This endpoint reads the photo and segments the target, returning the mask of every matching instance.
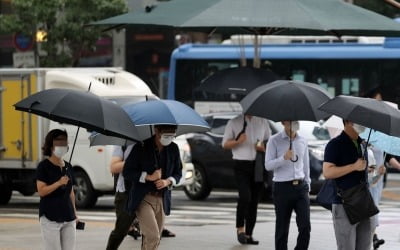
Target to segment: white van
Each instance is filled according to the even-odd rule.
[[[143,81],[134,75],[119,68],[37,68],[35,69],[0,69],[0,112],[1,117],[0,132],[0,204],[7,204],[11,197],[13,189],[25,195],[33,195],[36,191],[35,173],[37,164],[42,158],[41,148],[45,136],[49,130],[56,128],[62,128],[67,130],[71,149],[78,127],[64,124],[60,124],[38,116],[14,110],[13,104],[26,97],[41,90],[53,88],[66,88],[87,91],[90,85],[90,92],[114,101],[119,104],[157,98]],[[77,137],[76,144],[71,162],[73,166],[76,179],[76,203],[78,207],[90,207],[96,204],[98,196],[113,192],[113,178],[109,169],[113,146],[101,146],[89,147],[89,131],[81,128]],[[68,154],[65,159],[69,159]]]

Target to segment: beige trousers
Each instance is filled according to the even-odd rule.
[[[165,217],[163,207],[162,197],[149,194],[147,194],[142,201],[136,211],[136,215],[139,221],[140,228],[142,235],[142,243],[141,250],[154,250],[158,248],[160,241]]]

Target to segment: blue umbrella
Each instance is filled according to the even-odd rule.
[[[193,109],[185,104],[178,101],[170,100],[150,100],[131,104],[127,104],[122,107],[131,119],[138,131],[142,140],[149,138],[153,135],[152,129],[153,125],[177,125],[177,130],[176,135],[180,135],[193,132],[205,132],[210,129],[209,124]],[[105,136],[101,134],[93,134],[89,137],[91,146],[98,145],[120,145],[129,144],[133,142],[113,137]]]
[[[370,135],[369,142],[370,143],[381,150],[389,154],[400,156],[400,137],[390,136],[384,133],[374,130],[372,130]],[[364,132],[359,135],[362,138],[367,140],[370,132],[370,129],[366,129]]]

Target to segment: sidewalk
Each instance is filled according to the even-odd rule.
[[[177,234],[177,238],[168,238],[162,239],[159,250],[225,250],[236,250],[249,249],[253,250],[266,249],[274,249],[274,222],[257,223],[254,234],[254,238],[260,241],[260,245],[256,246],[252,245],[241,245],[237,242],[235,233],[234,224],[228,225],[209,225],[197,227],[191,226],[168,225],[168,229]],[[39,225],[37,220],[33,219],[13,218],[2,218],[0,214],[0,250],[30,250],[41,249],[41,238]],[[95,250],[104,249],[110,232],[113,227],[113,222],[87,221],[85,231],[78,231],[77,236],[77,250]],[[332,223],[313,221],[312,228],[310,246],[309,250],[334,250],[336,247]],[[378,229],[379,236],[385,239],[386,243],[381,248],[387,250],[395,250],[400,249],[400,233],[399,229],[400,221],[383,221],[381,226]],[[121,246],[120,250],[136,249],[140,249],[140,241],[127,236]],[[293,249],[295,244],[297,233],[296,225],[292,222],[290,231],[288,248]],[[330,216],[328,211],[326,216]]]

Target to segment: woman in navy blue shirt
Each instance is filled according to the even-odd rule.
[[[70,250],[75,249],[76,228],[76,219],[75,196],[72,187],[72,166],[67,162],[63,160],[63,156],[68,152],[68,144],[66,131],[55,129],[49,132],[46,136],[43,148],[43,154],[46,158],[38,164],[37,171],[37,189],[40,196],[39,215],[44,247],[47,250]]]

